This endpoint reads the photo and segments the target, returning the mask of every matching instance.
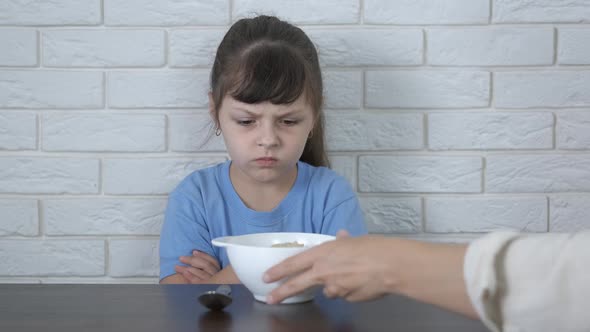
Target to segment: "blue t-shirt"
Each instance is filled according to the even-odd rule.
[[[179,260],[179,256],[190,256],[193,250],[198,250],[217,258],[222,268],[230,264],[225,249],[213,246],[211,240],[217,237],[265,232],[302,232],[335,235],[338,230],[345,229],[353,236],[367,234],[357,197],[348,183],[344,178],[326,167],[315,167],[299,161],[296,182],[284,199],[271,212],[261,212],[253,210],[246,206],[235,191],[230,179],[229,172],[231,160],[218,165],[193,172],[182,181],[169,196],[164,222],[160,238],[160,280],[175,273],[174,265],[184,265]]]

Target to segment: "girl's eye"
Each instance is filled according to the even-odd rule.
[[[236,120],[237,124],[243,126],[248,126],[254,123],[254,120]]]
[[[282,120],[282,123],[287,126],[291,126],[296,125],[299,121],[297,120],[286,119]]]

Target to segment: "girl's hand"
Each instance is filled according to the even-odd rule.
[[[353,238],[339,234],[338,240],[330,241],[291,257],[267,271],[264,278],[264,282],[273,282],[292,275],[289,280],[270,293],[267,299],[268,303],[278,303],[287,298],[313,286],[324,285],[324,294],[328,297],[342,297],[349,301],[360,301],[376,298],[391,292],[397,283],[395,269],[384,259],[386,255],[395,256],[384,237],[368,236]]]
[[[181,275],[190,283],[195,284],[203,283],[205,282],[220,270],[220,266],[216,259],[213,257],[200,251],[194,250],[192,256],[180,256],[179,259],[182,263],[189,265],[187,266],[175,265],[175,272]]]

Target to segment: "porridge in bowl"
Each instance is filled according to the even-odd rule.
[[[304,247],[304,244],[303,244],[296,241],[292,242],[287,242],[272,244],[271,247],[278,248],[298,247]]]

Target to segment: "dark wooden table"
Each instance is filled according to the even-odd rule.
[[[0,288],[0,331],[13,332],[36,331],[50,332],[87,331],[124,331],[128,332],[169,331],[252,331],[256,332],[273,331],[302,331],[306,332],[325,331],[359,332],[382,331],[430,331],[469,332],[488,331],[480,322],[399,296],[389,296],[375,301],[360,303],[348,303],[342,300],[329,300],[319,292],[314,301],[303,304],[277,305],[271,306],[254,300],[250,292],[241,285],[232,285],[233,303],[222,312],[210,312],[198,303],[197,296],[204,291],[215,289],[215,285],[131,285],[125,284],[93,285],[40,285],[2,284]]]

